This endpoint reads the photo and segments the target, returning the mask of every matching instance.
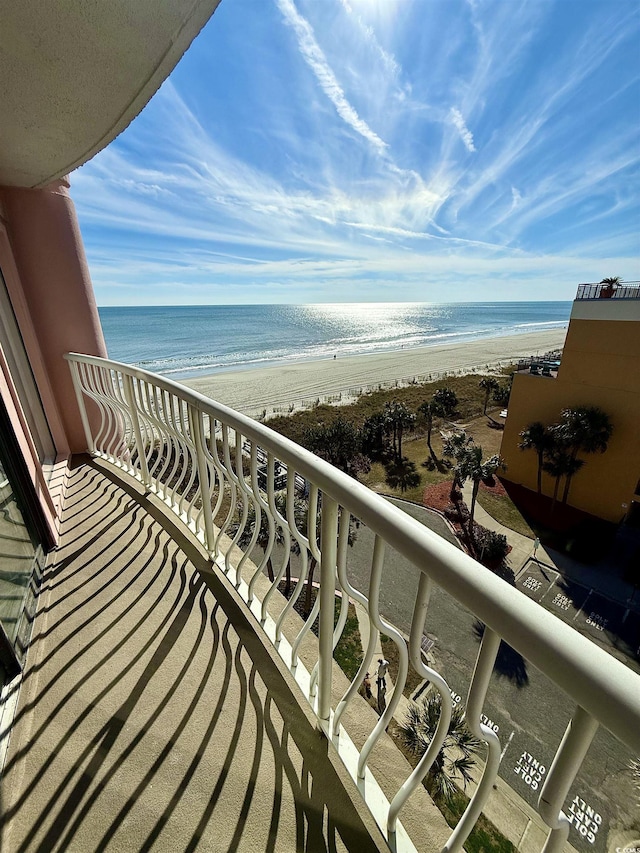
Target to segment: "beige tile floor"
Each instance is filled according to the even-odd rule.
[[[210,851],[379,850],[385,846],[370,817],[354,804],[353,792],[328,754],[326,740],[318,733],[308,710],[295,700],[287,672],[265,647],[242,612],[224,580],[200,571],[202,558],[179,537],[169,536],[150,509],[91,464],[79,464],[73,471],[66,500],[61,544],[48,564],[1,788],[2,823],[1,848],[4,853],[71,851]]]

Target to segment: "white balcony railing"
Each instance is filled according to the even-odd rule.
[[[487,757],[482,779],[445,849],[459,850],[474,825],[495,783],[502,747],[493,729],[480,721],[500,641],[505,641],[570,697],[575,708],[540,793],[538,810],[550,830],[544,851],[561,850],[571,827],[562,806],[599,725],[640,754],[640,677],[616,659],[402,511],[351,478],[264,425],[164,378],[112,361],[72,354],[68,355],[90,452],[107,460],[155,494],[195,533],[217,567],[229,576],[262,626],[307,696],[321,728],[336,747],[355,780],[368,779],[360,787],[392,849],[414,849],[398,818],[406,799],[421,782],[444,741],[453,705],[446,677],[423,663],[421,644],[432,586],[442,588],[486,625],[466,701],[466,723],[473,733],[487,743]],[[367,767],[371,752],[395,713],[405,684],[409,661],[420,676],[429,680],[442,697],[442,714],[434,740],[416,769],[389,802],[381,797]],[[358,753],[339,723],[370,668],[379,632],[383,632],[397,645],[399,662],[396,686],[381,717]],[[418,584],[409,641],[380,615],[379,604],[380,579],[386,546],[394,549],[414,565]],[[371,627],[360,669],[336,707],[331,707],[332,654],[345,623],[347,595],[367,608]],[[346,574],[350,519],[357,519],[373,531],[374,543],[368,597],[352,586]],[[311,564],[319,566],[319,594],[301,633],[289,642],[282,625],[301,593]],[[293,596],[275,623],[269,615],[269,600],[285,573],[292,545],[299,551],[301,568]],[[299,644],[319,615],[318,662],[310,674],[298,661]],[[285,555],[262,602],[255,597],[256,583],[274,550],[277,534]],[[249,576],[248,557],[256,543],[263,518],[267,522],[268,538],[262,562]],[[232,566],[229,536],[236,547],[253,523],[253,532],[241,558]],[[334,602],[337,587],[347,593],[334,631]],[[302,483],[308,509],[302,522],[295,506]]]

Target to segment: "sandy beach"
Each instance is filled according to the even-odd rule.
[[[181,381],[185,385],[248,415],[255,416],[266,410],[268,417],[275,409],[292,405],[297,408],[315,399],[340,394],[347,397],[350,391],[375,387],[378,383],[411,381],[424,375],[448,372],[471,372],[490,364],[543,353],[563,346],[567,329],[554,330],[478,340],[471,342],[410,349],[367,355],[296,363],[248,370],[218,373]]]

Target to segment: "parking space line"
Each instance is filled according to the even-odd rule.
[[[556,586],[558,578],[561,576],[558,572],[556,577],[542,596],[538,601],[540,604],[551,591]]]
[[[501,763],[507,750],[507,749],[511,742],[514,736],[515,732],[516,731],[512,731],[501,753],[500,758],[500,763]]]
[[[554,584],[561,573],[555,568],[532,557],[529,557],[518,572],[516,576],[516,582],[526,572],[531,563],[538,569],[546,580],[545,570],[556,575],[555,579],[553,581]]]
[[[585,607],[587,602],[590,598],[594,590],[591,588],[584,601],[580,608],[578,610],[572,621],[575,621],[582,611],[584,607]]]

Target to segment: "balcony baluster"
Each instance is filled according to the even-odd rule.
[[[571,697],[577,709],[558,750],[540,795],[539,812],[551,830],[544,853],[562,849],[570,825],[561,808],[598,725],[604,725],[635,752],[640,752],[640,679],[633,671],[496,577],[394,506],[308,452],[244,416],[159,376],[108,360],[71,354],[69,360],[89,451],[112,464],[120,474],[140,482],[196,535],[216,568],[228,576],[275,647],[314,707],[318,727],[332,740],[394,850],[414,850],[399,819],[403,806],[430,768],[444,741],[453,710],[446,678],[423,661],[420,647],[433,584],[449,593],[485,626],[467,701],[466,719],[470,730],[489,745],[481,782],[445,848],[450,852],[461,848],[492,790],[500,759],[500,741],[480,719],[500,643],[503,639]],[[368,767],[376,746],[396,711],[407,679],[409,656],[415,671],[441,695],[441,714],[434,738],[420,762],[387,803]],[[398,669],[394,691],[358,753],[342,722],[372,663],[380,632],[391,638],[398,650]],[[418,584],[409,641],[381,615],[379,598],[385,551],[393,549],[414,565]],[[362,663],[332,712],[333,652],[345,625],[349,597],[366,610],[369,622]],[[374,540],[368,596],[350,584],[347,569],[351,518],[371,529]],[[318,565],[318,595],[297,636],[289,639],[283,628],[306,584],[311,565]],[[291,561],[292,544],[299,553],[299,575],[290,601],[274,608],[277,587]],[[249,565],[265,515],[269,530],[264,555],[246,584],[242,570]],[[272,583],[266,587],[264,570],[275,551],[278,530],[282,533],[282,558]],[[304,481],[306,493],[306,525],[296,519],[296,487]],[[310,628],[319,614],[319,636],[312,658]],[[246,546],[241,544],[253,506],[255,526]],[[335,591],[342,593],[339,617],[334,627]],[[284,485],[285,511],[275,498]]]

